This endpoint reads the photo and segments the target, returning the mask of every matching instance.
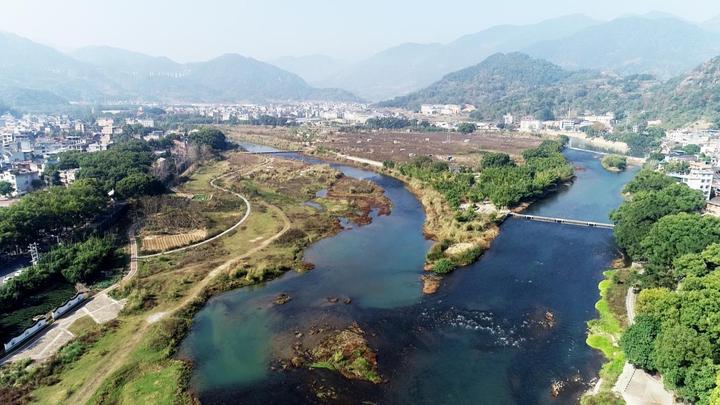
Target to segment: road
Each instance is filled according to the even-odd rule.
[[[229,259],[209,272],[204,278],[194,285],[183,300],[175,306],[168,310],[149,314],[140,328],[134,333],[133,337],[116,349],[110,361],[104,362],[95,373],[82,384],[68,399],[67,403],[87,403],[104,381],[125,364],[126,361],[141,342],[144,335],[151,325],[178,311],[196,299],[210,283],[216,277],[233,268],[242,260],[253,255],[259,251],[266,248],[287,232],[291,226],[291,222],[284,212],[277,207],[267,204],[269,208],[277,211],[283,221],[283,228],[278,232],[243,254]],[[229,192],[243,199],[248,205],[248,209],[240,224],[250,215],[250,205],[245,197],[216,185],[215,181],[238,172],[233,172],[216,178],[211,181],[212,186],[221,190]],[[268,160],[248,173],[258,170],[271,161]],[[198,244],[186,247],[187,248],[198,246]],[[144,257],[138,256],[139,260]]]
[[[672,393],[666,390],[660,379],[626,362],[624,366],[623,370],[612,390],[620,394],[628,405],[674,405],[676,402]],[[626,297],[626,309],[629,326],[634,323],[635,313],[636,295],[632,287],[628,289]]]
[[[231,172],[213,179],[209,182],[211,186],[222,191],[230,193],[242,200],[246,206],[246,211],[243,217],[239,221],[229,228],[217,235],[199,242],[186,246],[154,254],[136,256],[138,259],[142,259],[156,257],[180,252],[195,248],[212,242],[222,237],[236,229],[245,222],[250,215],[251,211],[251,204],[245,197],[240,194],[214,184],[217,180],[237,174],[237,172]]]
[[[214,188],[229,193],[241,199],[246,206],[246,211],[244,215],[239,221],[229,228],[221,233],[212,237],[196,243],[179,248],[153,254],[136,256],[138,259],[142,259],[156,257],[181,252],[210,243],[218,239],[231,232],[244,223],[250,215],[251,211],[251,204],[245,197],[240,194],[233,191],[217,185],[216,181],[224,178],[228,178],[237,175],[240,171],[233,171],[214,178],[208,183]],[[248,175],[267,166],[272,161],[267,157],[261,164],[244,174],[244,175]]]
[[[632,325],[634,323],[635,313],[635,305],[637,296],[634,292],[632,286],[628,291],[626,295],[626,308],[628,323],[628,325]]]
[[[26,358],[31,358],[35,360],[46,360],[56,353],[62,346],[72,340],[76,336],[68,329],[73,322],[83,316],[88,315],[98,323],[104,323],[116,318],[127,300],[115,300],[108,294],[120,285],[128,282],[134,278],[138,271],[138,259],[147,258],[187,250],[213,241],[225,235],[235,229],[247,220],[251,211],[251,206],[249,202],[244,196],[214,184],[218,180],[238,173],[232,172],[217,177],[211,180],[210,185],[215,188],[232,194],[242,199],[246,205],[247,209],[240,221],[222,233],[204,241],[178,249],[159,254],[140,256],[136,236],[136,224],[132,225],[128,231],[128,237],[130,244],[130,268],[128,272],[119,282],[112,285],[90,298],[69,315],[57,320],[22,347],[10,355],[2,359],[1,363],[10,362]],[[151,322],[159,320],[163,315],[152,317]],[[269,163],[268,158],[261,166]]]

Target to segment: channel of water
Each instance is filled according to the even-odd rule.
[[[574,403],[597,374],[603,358],[585,344],[587,321],[597,316],[594,308],[602,273],[619,254],[610,230],[509,219],[501,227],[500,235],[479,261],[448,276],[437,294],[423,297],[421,289],[424,256],[431,244],[421,233],[425,215],[419,201],[398,180],[366,170],[332,164],[346,175],[371,180],[384,188],[393,205],[392,214],[373,218],[372,224],[347,230],[311,245],[305,252],[305,260],[317,265],[313,271],[303,274],[291,272],[271,282],[214,296],[196,316],[192,329],[180,348],[180,356],[192,360],[195,366],[191,386],[203,403],[316,403],[315,388],[332,387],[339,403],[437,404],[441,403],[534,404]],[[305,329],[314,323],[343,324],[356,321],[366,332],[371,346],[377,350],[380,370],[387,383],[379,384],[347,380],[329,370],[273,370],[273,350],[291,344],[292,331]],[[636,168],[617,174],[603,170],[596,154],[567,150],[565,155],[576,167],[576,182],[528,208],[531,214],[608,222],[608,214],[622,202],[621,189],[635,174]],[[553,380],[571,381],[558,399],[549,394]],[[293,298],[284,305],[273,305],[274,298],[284,292]],[[290,153],[286,157],[320,164],[319,160]],[[547,311],[554,315],[554,326],[548,327],[544,319]],[[270,150],[256,145],[242,145],[251,150]],[[327,297],[340,297],[340,304],[329,303]],[[342,303],[344,297],[353,300],[349,306]]]

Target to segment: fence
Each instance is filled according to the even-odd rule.
[[[28,340],[47,326],[49,323],[46,319],[42,319],[37,321],[34,325],[27,329],[20,335],[12,339],[7,343],[4,344],[5,353],[7,353],[19,346]]]
[[[4,344],[4,353],[8,353],[17,348],[40,332],[51,323],[51,321],[59,319],[63,316],[86,300],[88,296],[86,293],[78,293],[71,299],[51,312],[51,319],[42,319],[38,321],[32,326],[28,328],[19,335]]]
[[[82,293],[78,293],[71,299],[64,304],[57,308],[52,312],[52,316],[53,320],[58,319],[81,303],[87,298],[86,294]]]

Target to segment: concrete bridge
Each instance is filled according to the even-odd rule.
[[[553,217],[549,217],[533,215],[529,215],[511,212],[507,215],[509,216],[529,220],[543,222],[565,224],[579,226],[592,227],[596,228],[609,229],[613,229],[615,225],[608,223],[604,223],[589,221],[568,219]]]

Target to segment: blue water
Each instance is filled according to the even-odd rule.
[[[314,244],[306,250],[304,259],[315,264],[317,269],[305,274],[290,273],[265,285],[233,291],[211,299],[196,318],[190,333],[181,348],[181,355],[196,362],[191,386],[204,403],[317,403],[313,386],[333,387],[338,403],[372,402],[402,404],[475,403],[500,404],[573,403],[600,369],[601,356],[585,345],[586,322],[595,317],[594,303],[598,298],[597,286],[603,271],[617,255],[611,231],[511,219],[503,223],[500,235],[480,261],[447,277],[438,294],[422,297],[420,280],[424,256],[431,243],[422,238],[423,210],[416,198],[397,180],[355,168],[334,166],[351,176],[369,179],[382,186],[393,203],[392,215],[373,218],[373,224],[348,230]],[[345,380],[334,372],[314,370],[273,371],[273,350],[283,346],[286,334],[320,324],[346,325],[356,321],[366,332],[371,345],[377,350],[381,375],[388,381],[381,385]],[[532,207],[533,213],[606,222],[609,212],[621,202],[620,190],[634,173],[615,174],[603,170],[594,154],[570,151],[566,154],[578,168],[578,178],[572,187]],[[568,380],[577,378],[557,400],[551,397],[549,387],[553,380]],[[282,306],[272,305],[278,293],[287,293],[294,299]],[[327,297],[353,300],[350,305],[328,303]],[[555,323],[552,327],[542,324],[547,311],[554,315]]]

